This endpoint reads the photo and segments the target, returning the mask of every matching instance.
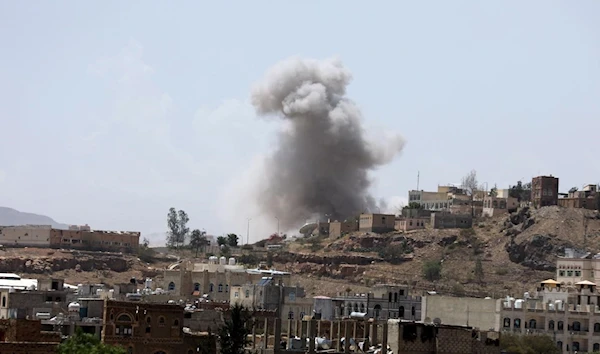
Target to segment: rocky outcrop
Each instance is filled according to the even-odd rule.
[[[535,270],[550,271],[556,271],[555,259],[556,255],[564,253],[564,248],[570,246],[567,244],[562,244],[558,245],[553,242],[553,237],[546,235],[534,235],[531,239],[516,243],[514,237],[506,245],[506,251],[508,252],[509,258],[512,262],[517,263]]]
[[[97,256],[93,257],[80,255],[78,258],[62,257],[51,258],[47,257],[37,258],[0,258],[0,272],[21,273],[39,274],[70,269],[74,270],[78,267],[81,271],[108,270],[118,272],[123,272],[128,271],[131,267],[131,263],[122,257],[116,256]]]
[[[380,261],[379,258],[362,255],[342,255],[330,256],[313,254],[297,253],[281,252],[273,255],[273,261],[280,263],[294,262],[301,263],[311,263],[327,265],[349,264],[354,265],[368,265],[375,261]]]

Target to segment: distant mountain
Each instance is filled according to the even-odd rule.
[[[24,212],[19,211],[11,208],[5,207],[0,207],[0,226],[7,226],[28,225],[26,224],[35,225],[50,225],[55,228],[63,229],[67,229],[69,225],[60,223],[57,222],[48,216]]]

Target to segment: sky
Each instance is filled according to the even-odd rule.
[[[218,235],[232,232],[258,240],[277,230],[277,220],[262,216],[250,200],[239,200],[249,175],[260,176],[259,162],[273,150],[281,122],[257,117],[249,98],[253,86],[273,64],[290,57],[321,59],[340,58],[354,78],[346,93],[361,109],[365,129],[376,136],[391,131],[400,133],[407,142],[401,156],[372,172],[372,194],[394,206],[404,203],[410,189],[418,189],[435,190],[438,184],[459,183],[465,174],[476,169],[479,182],[503,188],[536,175],[551,174],[560,178],[560,191],[600,181],[600,164],[595,162],[600,143],[596,136],[600,114],[600,1],[456,1],[448,2],[392,1],[256,1],[125,1],[54,1],[0,2],[0,151],[0,206],[47,215],[62,223],[91,225],[93,229],[138,230],[146,234],[166,231],[166,215],[170,206],[188,212],[191,226]]]

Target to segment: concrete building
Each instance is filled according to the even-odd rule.
[[[420,217],[410,218],[400,217],[395,219],[395,230],[400,231],[404,231],[404,232],[412,230],[421,229],[425,229],[426,225],[429,225],[430,221],[430,217]]]
[[[531,196],[531,200],[534,207],[541,207],[554,205],[558,205],[559,187],[559,179],[555,177],[551,176],[539,176],[533,178],[531,183],[532,187]]]
[[[423,207],[423,209],[428,210],[436,211],[448,209],[453,204],[454,200],[448,196],[448,192],[458,191],[455,189],[451,189],[454,187],[444,186],[438,186],[438,192],[429,192],[421,190],[409,190],[409,203],[417,203]]]
[[[421,321],[428,323],[439,323],[448,325],[469,326],[487,331],[500,331],[500,304],[499,300],[463,297],[452,297],[446,296],[432,295],[422,297]]]
[[[89,230],[85,229],[74,229],[70,230],[52,229],[50,237],[50,247],[61,248],[68,248],[90,250],[115,251],[137,253],[139,248],[140,232],[134,232],[107,231],[99,230]]]
[[[364,232],[368,232],[383,233],[394,231],[395,225],[395,215],[389,214],[361,214],[359,221],[359,230]]]
[[[49,247],[50,243],[50,235],[52,228],[50,225],[25,225],[23,226],[18,226],[0,227],[0,241],[4,246],[11,247],[43,247],[41,248]]]
[[[517,198],[509,197],[485,196],[483,200],[483,206],[482,215],[490,217],[501,215],[499,216],[504,215],[511,212],[516,211],[519,205]]]
[[[430,223],[432,228],[436,229],[455,228],[472,228],[472,223],[473,217],[469,214],[453,214],[441,212],[436,212],[431,215],[431,219]]]
[[[230,301],[230,293],[232,287],[238,287],[245,284],[257,284],[264,276],[269,276],[286,284],[290,283],[290,273],[271,270],[247,269],[244,266],[236,264],[234,257],[227,260],[224,257],[220,258],[214,257],[207,263],[200,263],[184,262],[164,271],[163,282],[163,289],[174,295],[181,297],[181,299],[196,299],[206,294],[212,301]]]
[[[569,208],[581,208],[591,210],[600,210],[600,193],[598,193],[598,186],[593,184],[589,184],[584,187],[583,190],[579,191],[570,192],[565,196],[559,197],[558,201],[558,205],[562,207]]]
[[[556,264],[556,278],[559,283],[563,285],[570,286],[582,281],[590,281],[596,283],[600,283],[600,254],[593,255],[592,253],[578,254],[574,249],[565,249],[565,257],[558,257]]]
[[[357,219],[348,219],[350,220],[338,221],[333,221],[329,223],[329,237],[335,239],[347,234],[354,232],[359,230],[359,223]]]

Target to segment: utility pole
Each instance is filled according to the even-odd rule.
[[[418,171],[417,178],[417,187],[416,189],[418,192],[419,188],[420,176],[420,171]]]
[[[278,217],[275,217],[277,221],[277,235],[280,236],[280,221]]]
[[[251,218],[248,218],[247,221],[247,243],[245,244],[249,244],[249,236],[250,224]]]

